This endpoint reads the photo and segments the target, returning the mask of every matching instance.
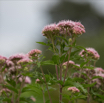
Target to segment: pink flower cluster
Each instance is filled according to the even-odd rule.
[[[66,34],[68,36],[72,35],[73,37],[74,33],[76,35],[80,35],[84,33],[85,33],[85,29],[83,25],[79,22],[75,22],[70,20],[65,21],[64,19],[64,21],[60,21],[57,25],[58,25],[59,28],[60,26],[60,33],[64,35]]]
[[[66,90],[71,91],[72,91],[72,93],[80,92],[80,90],[78,88],[74,87],[70,87]]]
[[[52,37],[52,35],[56,35],[59,34],[59,26],[58,28],[57,24],[53,23],[55,24],[51,24],[44,27],[42,31],[44,37],[45,36],[48,38],[50,38],[50,34]]]
[[[30,57],[37,57],[38,55],[42,53],[43,52],[37,49],[34,49],[30,51],[27,55]]]
[[[34,62],[30,59],[28,58],[24,58],[20,60],[16,63],[19,64],[26,64]]]
[[[6,57],[0,55],[0,64],[5,63],[7,59]]]
[[[81,55],[83,58],[85,55],[86,57],[91,57],[92,59],[98,60],[100,58],[100,56],[98,53],[94,48],[86,48],[86,51],[85,50],[83,50],[78,54]],[[87,52],[86,52],[87,51]]]
[[[74,61],[70,60],[65,62],[64,61],[63,66],[67,66],[68,64],[68,68],[70,65],[70,67],[74,65],[75,65]]]
[[[47,38],[51,38],[55,35],[59,35],[59,33],[64,36],[69,36],[80,35],[84,33],[85,33],[85,29],[83,25],[79,22],[75,22],[70,20],[65,20],[61,21],[57,24],[52,24],[45,26],[43,30],[42,29],[43,36],[46,36]]]
[[[16,60],[17,60],[17,61],[22,59],[26,57],[26,55],[24,54],[15,54],[11,56],[10,55],[9,60],[13,61]]]

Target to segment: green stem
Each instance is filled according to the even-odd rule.
[[[17,103],[19,103],[21,92],[25,82],[25,78],[27,77],[23,77],[23,81],[22,81],[21,85],[18,96],[16,102]]]
[[[43,75],[43,76],[46,86],[48,92],[49,100],[50,98],[50,103],[52,103],[51,97],[49,91],[48,86],[46,82],[46,80],[42,67],[40,66],[41,71]]]
[[[71,53],[72,47],[72,45],[69,50],[69,51],[68,55],[69,54],[68,58],[67,67],[65,73],[63,84],[65,83],[65,81],[67,74],[69,62]],[[71,46],[74,42],[75,40],[75,36],[72,40]]]
[[[45,103],[45,98],[43,86],[42,86],[43,98],[43,102]]]
[[[59,87],[60,87],[60,96],[59,103],[63,102],[62,101],[62,88],[61,83]],[[60,63],[60,82],[62,79],[62,65]]]

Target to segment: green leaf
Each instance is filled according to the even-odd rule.
[[[6,69],[6,65],[2,68],[2,72]]]
[[[96,76],[92,77],[92,80],[97,78],[101,78],[102,80],[102,77],[100,76]]]
[[[44,45],[49,45],[47,43],[41,42],[36,42],[36,43]]]
[[[41,62],[41,65],[55,65],[53,61],[51,60],[48,60]]]
[[[60,59],[59,61],[60,58],[59,55],[53,55],[52,58],[52,62],[53,60],[54,64],[59,64]]]
[[[85,80],[82,78],[76,77],[72,79],[75,81],[81,82]]]
[[[50,103],[50,100],[48,100],[44,103]]]
[[[62,85],[63,85],[63,81],[62,80],[58,80],[57,83],[58,83]]]
[[[2,100],[6,102],[8,103],[11,103],[11,99],[10,98],[6,98]]]
[[[87,65],[88,61],[87,61],[80,64],[81,69],[86,63]]]
[[[76,51],[71,52],[71,56],[73,56],[78,52],[80,51],[78,50],[74,50]]]
[[[13,87],[8,85],[4,85],[4,87],[8,88],[9,90],[13,91],[18,94],[18,93],[17,89]]]
[[[87,51],[86,48],[85,48],[82,46],[75,46],[75,48],[80,49],[85,49],[83,50]]]
[[[84,84],[84,87],[93,87],[96,83],[95,81],[94,83],[88,84]]]
[[[12,79],[6,81],[12,86],[15,87],[16,86],[16,82]]]

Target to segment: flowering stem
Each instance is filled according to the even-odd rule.
[[[49,100],[50,98],[50,103],[52,103],[51,97],[49,92],[48,85],[47,85],[44,73],[42,67],[40,66],[41,71],[43,75],[43,76],[46,86],[48,92]]]

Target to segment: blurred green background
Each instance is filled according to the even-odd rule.
[[[40,49],[46,57],[46,59],[50,59],[51,52],[47,51],[47,47],[35,43],[38,41],[44,41],[44,43],[46,39],[42,36],[41,32],[44,26],[51,23],[58,22],[61,20],[68,20],[79,21],[85,26],[86,32],[86,33],[81,36],[81,37],[77,39],[77,44],[86,47],[92,47],[96,49],[100,55],[100,59],[97,63],[96,66],[104,68],[104,54],[103,56],[104,50],[104,23],[104,0],[98,0],[100,1],[94,0],[52,0],[54,1],[48,0],[39,0],[29,1],[27,0],[23,1],[19,1],[13,0],[15,1],[6,0],[8,1],[0,1],[0,54],[8,57],[13,54],[18,53],[26,53],[30,51],[32,49]],[[46,74],[47,72],[47,68],[52,74],[56,71],[52,68],[54,67],[46,66],[44,68]],[[57,95],[57,90],[54,94],[52,91],[52,95],[54,99],[56,99],[58,94]],[[39,102],[35,102],[37,103],[41,103],[41,101]],[[56,103],[58,102],[53,102]]]

